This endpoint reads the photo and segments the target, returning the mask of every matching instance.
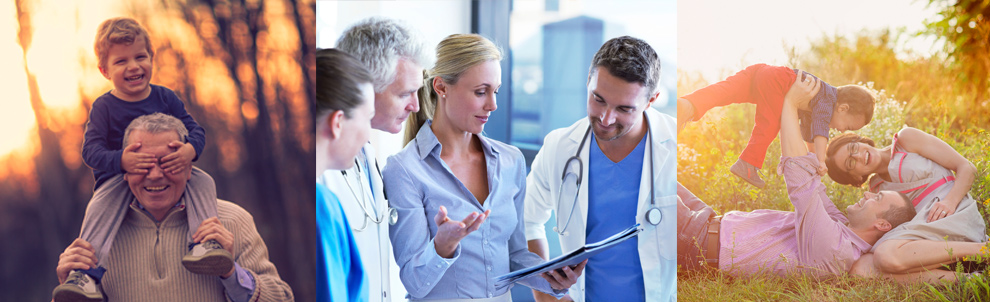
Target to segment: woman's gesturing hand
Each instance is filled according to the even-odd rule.
[[[447,215],[447,211],[444,206],[440,206],[439,212],[435,216],[435,221],[438,228],[436,236],[434,240],[436,251],[441,257],[448,258],[454,257],[453,256],[459,241],[472,232],[478,229],[487,218],[490,213],[490,209],[481,214],[473,212],[461,221],[455,221],[450,219]]]

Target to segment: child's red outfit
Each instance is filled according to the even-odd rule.
[[[780,131],[780,118],[785,96],[797,77],[797,70],[786,67],[757,64],[748,67],[724,80],[695,91],[683,97],[691,102],[695,109],[694,120],[699,120],[709,109],[739,103],[748,103],[757,105],[755,117],[755,124],[749,141],[739,158],[744,161],[758,168],[762,168],[767,149]],[[835,103],[836,88],[822,82],[822,89],[811,101],[814,114],[810,112],[801,112],[801,126],[806,140],[811,140],[816,135],[828,136],[828,125],[831,119],[831,111]]]

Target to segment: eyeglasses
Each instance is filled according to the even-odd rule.
[[[857,163],[857,159],[854,157],[858,152],[858,142],[852,142],[847,145],[848,152],[849,156],[845,162],[846,166],[848,172],[854,169]]]

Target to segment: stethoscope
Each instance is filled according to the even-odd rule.
[[[577,150],[565,163],[557,196],[557,211],[558,215],[556,219],[558,227],[554,227],[554,231],[561,235],[566,235],[566,230],[573,216],[577,201],[578,195],[582,181],[583,162],[579,156],[588,138],[591,130],[591,125],[589,125]],[[563,194],[563,186],[569,176],[576,177],[576,186],[577,190],[574,194],[571,210],[562,228],[560,228],[560,199]],[[650,183],[650,198],[651,202],[650,207],[647,211],[645,217],[648,223],[655,226],[661,222],[663,217],[661,210],[657,206],[655,202],[654,182],[651,178]],[[650,143],[650,177],[654,176],[653,143],[652,131],[648,130],[648,134]],[[576,161],[578,166],[578,172],[576,173],[569,171],[569,167],[572,161]]]
[[[340,171],[348,188],[354,196],[365,216],[362,226],[359,228],[351,228],[359,232],[365,230],[368,226],[368,220],[376,224],[380,224],[385,221],[387,215],[389,225],[393,225],[397,222],[398,216],[397,210],[391,206],[387,207],[387,211],[380,211],[377,208],[377,203],[373,203],[369,202],[368,197],[369,192],[363,190],[363,178],[359,161],[355,157],[355,164],[358,174],[358,186],[362,192],[360,199],[350,183],[345,169]],[[381,171],[376,160],[376,170],[381,178]],[[371,200],[375,199],[372,195]],[[385,198],[388,196],[383,194]]]

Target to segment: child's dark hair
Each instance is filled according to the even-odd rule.
[[[149,57],[154,57],[154,53],[148,32],[135,20],[131,18],[120,17],[105,20],[98,28],[94,44],[94,50],[98,59],[98,66],[102,69],[106,68],[110,48],[114,45],[120,44],[129,45],[141,39],[145,42],[145,46],[148,53]]]
[[[359,86],[368,83],[372,83],[372,78],[363,64],[352,56],[338,49],[319,49],[316,56],[316,76],[317,80],[316,95],[313,112],[317,118],[331,112],[342,110],[345,117],[350,118],[353,110],[364,102]]]
[[[846,85],[837,87],[836,105],[843,104],[848,104],[849,106],[850,114],[864,116],[868,125],[871,121],[874,114],[875,101],[876,97],[873,93],[864,87],[859,85]]]

